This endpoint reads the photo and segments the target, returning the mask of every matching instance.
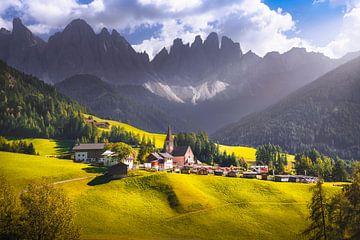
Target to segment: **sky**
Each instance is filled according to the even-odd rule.
[[[294,47],[304,47],[309,51],[321,52],[330,57],[335,58],[341,57],[347,53],[360,50],[360,0],[55,0],[0,0],[0,26],[11,30],[13,17],[20,17],[25,25],[34,33],[46,40],[52,34],[63,29],[72,19],[81,18],[85,20],[98,32],[104,27],[117,30],[139,51],[145,51],[152,57],[163,47],[169,48],[175,38],[182,38],[184,43],[193,42],[196,35],[200,35],[204,40],[210,32],[216,32],[221,36],[225,35],[240,43],[243,53],[251,50],[261,56],[272,51],[284,52]]]

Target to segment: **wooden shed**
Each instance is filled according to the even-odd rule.
[[[221,170],[215,170],[214,173],[215,176],[223,176],[223,171]]]
[[[128,169],[128,165],[121,162],[119,162],[119,163],[108,168],[106,175],[109,176],[110,179],[118,179],[127,177]]]
[[[225,175],[228,177],[237,177],[237,173],[234,171],[230,171]]]

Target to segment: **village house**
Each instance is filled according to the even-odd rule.
[[[172,169],[173,167],[173,157],[171,154],[164,152],[166,153],[155,153],[157,152],[150,154],[147,158],[147,160],[145,164],[145,168],[154,168],[159,170],[163,170]]]
[[[74,158],[75,162],[96,163],[102,164],[105,166],[109,167],[115,165],[119,162],[118,154],[109,150],[105,150],[105,144],[103,143],[89,143],[87,144],[79,144],[73,147],[74,154]],[[124,163],[125,164],[131,169],[133,168],[134,162],[135,157],[134,154],[130,154],[127,158],[121,160],[120,162]]]
[[[190,146],[181,146],[175,147],[174,142],[174,140],[170,126],[168,128],[168,132],[166,137],[165,148],[166,152],[172,155],[173,157],[173,165],[181,167],[182,166],[191,166],[197,163],[196,159]]]
[[[99,161],[102,156],[103,151],[104,153],[105,144],[103,143],[93,143],[89,144],[79,144],[73,147],[74,154],[74,158],[75,162],[81,162],[90,163]]]
[[[104,166],[112,166],[118,163],[118,154],[116,154],[116,153],[109,150],[106,150],[103,154],[102,152],[102,157],[100,158],[100,162],[104,164]]]

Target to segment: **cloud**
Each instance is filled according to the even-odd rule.
[[[360,32],[356,30],[360,28],[360,8],[358,7],[356,8],[352,8],[349,12],[345,13],[341,30],[339,34],[335,38],[335,39],[328,44],[323,48],[319,48],[318,50],[325,53],[328,56],[337,58],[342,56],[349,52],[360,51],[360,46],[359,44],[360,40]]]
[[[215,31],[221,35],[225,35],[240,43],[244,51],[251,50],[262,56],[270,51],[284,52],[295,46],[302,46],[314,50],[324,52],[330,56],[340,56],[349,51],[357,49],[357,43],[360,39],[356,31],[351,30],[351,26],[359,26],[359,13],[357,9],[360,5],[360,0],[315,0],[313,4],[322,4],[327,1],[329,4],[346,6],[347,10],[344,16],[344,25],[339,36],[322,49],[311,45],[299,37],[289,37],[289,33],[297,33],[296,23],[290,14],[281,9],[273,10],[260,0],[128,0],[94,0],[87,4],[82,4],[76,0],[2,0],[0,7],[0,26],[11,27],[8,11],[12,9],[14,13],[12,16],[20,16],[28,27],[35,33],[45,35],[65,27],[72,19],[83,18],[98,31],[103,27],[131,32],[141,29],[150,32],[153,26],[161,26],[140,43],[133,46],[139,51],[146,51],[152,57],[163,47],[169,47],[175,38],[182,38],[184,42],[192,42],[197,34],[204,39],[210,32]]]

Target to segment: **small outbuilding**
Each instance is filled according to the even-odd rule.
[[[242,174],[243,178],[257,178],[258,173],[256,172],[243,172]]]
[[[229,177],[237,177],[237,175],[236,171],[230,171],[228,172],[227,172],[226,176]]]
[[[202,168],[198,170],[197,173],[199,175],[208,175],[209,172],[208,171],[206,168]]]
[[[119,162],[119,163],[108,168],[106,175],[111,179],[119,179],[127,177],[128,173],[128,165],[121,162]]]
[[[214,173],[215,176],[223,176],[223,170],[215,170]]]

